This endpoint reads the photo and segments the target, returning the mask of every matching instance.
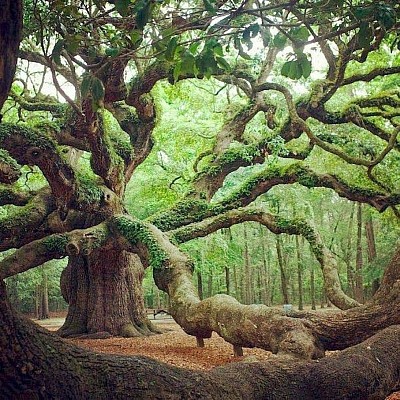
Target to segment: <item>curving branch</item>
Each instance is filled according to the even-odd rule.
[[[368,319],[370,326],[374,326],[377,330],[399,322],[400,316],[399,312],[390,312],[382,322],[382,313],[394,305],[376,303],[339,312],[344,323],[349,312],[352,317],[347,320],[351,327],[345,330],[336,330],[334,335],[330,326],[326,326],[326,318],[320,323],[317,315],[310,313],[311,318],[294,314],[289,316],[278,310],[269,308],[263,305],[243,305],[228,295],[219,295],[200,301],[192,279],[193,268],[192,261],[172,243],[166,235],[153,225],[124,216],[115,216],[111,222],[112,231],[126,240],[126,250],[138,253],[145,265],[152,264],[155,281],[158,287],[169,294],[170,304],[170,312],[186,333],[201,338],[209,338],[213,331],[235,346],[258,347],[277,353],[303,358],[317,358],[323,356],[326,349],[337,349],[339,345],[345,347],[350,343],[354,344],[372,335],[371,331],[363,330],[366,309],[378,310]],[[392,268],[398,268],[398,260],[392,262]],[[396,287],[392,292],[398,296],[400,288]],[[334,316],[328,315],[331,322],[335,320]]]
[[[224,207],[235,208],[248,205],[260,195],[266,192],[276,185],[298,183],[306,187],[323,187],[333,189],[340,197],[344,197],[350,200],[369,204],[381,212],[390,206],[399,204],[400,200],[400,193],[388,194],[371,189],[364,188],[356,186],[351,186],[336,176],[327,174],[317,174],[311,169],[299,163],[288,165],[281,167],[270,167],[248,179],[239,189],[219,204]]]
[[[367,73],[363,74],[357,74],[344,79],[343,80],[340,86],[344,86],[349,85],[356,82],[369,82],[375,78],[381,76],[386,76],[400,73],[400,66],[393,66],[395,67],[377,68],[372,70]]]
[[[276,234],[280,234],[284,233],[292,235],[302,235],[309,243],[314,255],[320,264],[324,278],[326,291],[329,298],[334,305],[341,309],[349,309],[360,305],[359,303],[346,295],[341,288],[337,267],[337,263],[335,258],[331,251],[325,246],[320,236],[312,226],[302,219],[294,219],[292,220],[268,213],[260,209],[250,208],[243,208],[232,210],[214,217],[209,218],[197,223],[191,224],[168,232],[169,236],[178,243],[185,242],[199,237],[203,237],[222,228],[226,228],[247,221],[259,222],[272,232]]]
[[[63,258],[67,256],[88,255],[96,248],[103,247],[109,238],[109,231],[106,223],[102,223],[87,229],[77,230],[62,234],[54,234],[38,240],[33,241],[16,250],[10,255],[0,261],[0,279],[4,279],[36,267],[50,260],[58,258]]]
[[[54,98],[50,96],[37,96],[31,98],[27,96],[22,96],[17,94],[11,90],[9,95],[23,110],[30,111],[46,111],[51,113],[55,117],[61,117],[65,115],[66,109],[66,105],[59,102]]]
[[[150,152],[153,146],[153,141],[151,135],[155,125],[155,120],[146,121],[140,120],[140,119],[131,107],[122,105],[117,103],[112,104],[107,104],[106,107],[113,115],[118,122],[122,130],[128,134],[131,147],[124,158],[125,164],[125,181],[128,182],[136,168],[139,165],[144,161]]]
[[[49,138],[26,126],[10,124],[0,124],[0,147],[7,150],[14,159],[21,165],[35,165],[39,167],[47,180],[60,207],[64,208],[71,203],[75,194],[75,177],[74,172],[70,165],[65,162],[59,153],[54,142]]]

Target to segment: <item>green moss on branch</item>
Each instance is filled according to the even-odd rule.
[[[114,217],[112,222],[114,227],[116,227],[118,231],[132,246],[143,245],[147,248],[148,254],[148,263],[155,269],[161,269],[163,265],[168,259],[167,253],[162,248],[144,221],[137,220],[124,216],[120,216],[118,217]]]

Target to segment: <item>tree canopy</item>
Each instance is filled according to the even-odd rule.
[[[292,199],[294,216],[276,205],[289,200],[286,187],[325,188],[350,201],[366,204],[394,221],[399,218],[400,189],[399,170],[400,93],[398,89],[400,66],[399,6],[396,1],[216,1],[186,2],[113,0],[61,1],[25,0],[21,35],[21,3],[5,1],[4,28],[0,33],[0,106],[4,102],[0,127],[0,252],[8,252],[0,261],[1,280],[37,267],[53,259],[69,257],[61,278],[61,291],[70,308],[60,335],[101,334],[135,336],[156,331],[144,313],[142,285],[144,271],[151,266],[156,286],[168,294],[171,314],[187,333],[201,340],[216,332],[236,348],[258,346],[282,357],[270,366],[247,365],[238,381],[264,382],[274,376],[279,380],[280,361],[286,365],[297,358],[309,360],[323,357],[326,350],[337,350],[365,342],[324,363],[297,361],[286,371],[289,377],[309,366],[320,380],[328,367],[340,374],[352,357],[362,357],[364,346],[377,347],[377,356],[391,372],[382,371],[370,361],[359,370],[360,376],[351,395],[346,385],[333,387],[330,398],[374,398],[393,389],[399,381],[398,326],[373,336],[382,329],[399,323],[399,249],[398,245],[374,297],[363,305],[342,289],[335,254],[319,233],[309,206],[304,206],[302,198]],[[225,293],[201,300],[193,281],[194,260],[183,250],[182,244],[247,221],[259,223],[273,233],[303,236],[321,267],[327,297],[341,310],[328,315],[303,312],[290,314],[262,305],[244,305]],[[2,285],[0,311],[5,323],[0,329],[0,339],[9,347],[0,360],[0,381],[9,395],[42,391],[48,399],[59,396],[59,388],[48,380],[45,343],[62,354],[74,353],[100,380],[97,367],[91,356],[72,349],[56,339],[35,331],[12,314]],[[226,396],[226,380],[240,372],[240,367],[226,368],[203,377],[184,372],[172,372],[152,362],[103,358],[114,382],[124,366],[136,365],[135,387],[143,376],[156,372],[168,397],[165,381],[175,374],[184,383],[175,387],[177,393],[190,392],[193,380],[204,379],[204,399],[216,383],[215,398]],[[141,172],[153,158],[158,164],[150,179],[157,182],[163,178],[163,198],[160,202]],[[24,362],[26,354],[16,347],[41,349],[38,363],[22,371],[14,360]],[[78,370],[52,356],[58,374],[74,381]],[[300,388],[278,388],[272,398],[298,395]],[[260,383],[249,398],[262,398],[272,387]],[[169,105],[180,95],[183,111],[171,116]],[[146,188],[147,207],[129,194]],[[380,378],[376,386],[362,384],[373,371]],[[120,397],[132,389],[131,382],[117,384]],[[105,382],[97,386],[99,399],[107,396]],[[393,359],[383,357],[389,346],[395,347]],[[95,394],[96,386],[90,378],[85,389]],[[21,333],[4,340],[13,326]],[[307,396],[322,396],[323,386]],[[239,385],[232,397],[243,398]],[[274,190],[279,187],[283,195],[277,201]],[[20,61],[12,84],[16,58]],[[206,116],[200,109],[206,105],[210,109]],[[171,163],[171,153],[181,162]],[[143,398],[155,392],[149,387]],[[9,375],[18,383],[9,384]]]

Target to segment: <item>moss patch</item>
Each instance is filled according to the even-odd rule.
[[[160,245],[144,222],[121,216],[113,218],[113,224],[117,229],[128,241],[128,242],[134,246],[141,242],[147,249],[149,256],[149,264],[156,269],[162,269],[164,262],[168,260],[167,254]]]

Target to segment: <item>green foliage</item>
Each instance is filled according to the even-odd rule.
[[[78,185],[78,196],[81,207],[93,207],[96,203],[98,206],[103,199],[104,194],[99,186],[99,182],[92,176],[85,172],[81,172],[77,175]]]
[[[211,207],[205,200],[190,199],[186,199],[177,203],[168,211],[153,216],[148,220],[160,229],[164,231],[168,231],[180,226],[185,225],[185,221],[196,222],[204,218]]]
[[[134,245],[140,244],[144,245],[147,249],[149,256],[149,264],[155,269],[162,269],[164,263],[169,259],[166,253],[162,248],[159,243],[145,223],[141,221],[121,216],[122,217],[114,217],[112,223],[131,245],[136,246]]]
[[[67,236],[65,235],[52,235],[42,240],[42,244],[45,248],[47,252],[52,253],[64,253],[66,245],[68,244],[69,240]]]

